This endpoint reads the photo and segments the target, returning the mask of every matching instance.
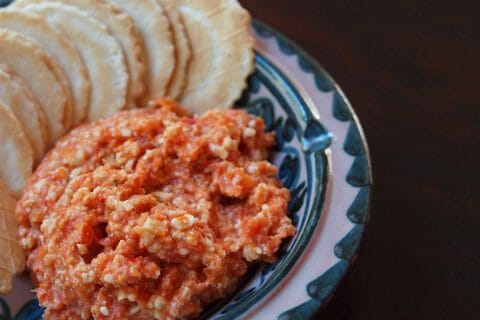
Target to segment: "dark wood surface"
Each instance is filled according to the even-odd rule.
[[[242,0],[243,5],[256,17],[293,39],[325,67],[345,91],[360,118],[368,139],[373,162],[374,192],[370,222],[358,260],[325,309],[318,313],[317,319],[349,319],[356,320],[395,319],[480,320],[480,22],[480,1],[400,1]]]

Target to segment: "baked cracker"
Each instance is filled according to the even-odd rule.
[[[175,52],[176,64],[167,90],[166,95],[173,99],[176,99],[180,97],[187,83],[187,74],[188,66],[190,62],[192,53],[191,52],[190,44],[188,40],[182,18],[175,8],[176,0],[157,0],[162,6],[170,22],[174,44],[175,44]]]
[[[16,76],[5,66],[0,65],[0,99],[6,106],[10,107],[13,113],[22,126],[23,130],[30,142],[35,154],[35,158],[37,163],[42,159],[47,149],[46,119],[36,99],[31,91],[21,78]]]
[[[5,295],[11,292],[13,276],[23,271],[25,267],[25,254],[19,243],[18,230],[18,226],[16,221],[14,212],[16,203],[16,200],[5,185],[3,181],[0,180],[0,248],[3,248],[0,251],[0,295]]]
[[[41,1],[43,3],[26,5],[21,9],[28,12],[32,12],[40,15],[59,28],[76,47],[82,57],[87,69],[92,88],[91,99],[87,116],[87,121],[92,121],[109,116],[126,108],[127,103],[126,99],[127,95],[129,77],[123,53],[118,42],[111,34],[105,25],[91,17],[86,13],[76,7],[58,2]]]
[[[119,43],[124,54],[130,77],[128,88],[128,108],[142,101],[145,93],[145,86],[146,68],[144,54],[141,43],[141,37],[131,17],[126,14],[122,9],[103,0],[61,0],[60,3],[71,5],[85,12],[91,17],[104,24],[109,30]],[[19,0],[20,6],[37,3],[44,3],[44,0]]]
[[[49,146],[52,146],[65,132],[67,128],[64,120],[65,112],[68,107],[68,95],[65,88],[57,77],[53,70],[58,68],[56,62],[35,42],[30,40],[19,33],[11,30],[0,28],[0,63],[8,66],[12,72],[24,80],[35,96],[41,107],[47,119],[47,134]]]
[[[6,106],[3,102],[0,102],[0,135],[2,144],[0,150],[0,177],[15,196],[19,197],[32,173],[34,160],[34,154],[30,143],[22,128],[22,126],[15,116],[10,107]]]
[[[172,76],[175,64],[175,56],[172,35],[169,22],[164,11],[160,5],[156,0],[144,0],[140,1],[122,0],[109,0],[109,2],[123,9],[134,21],[141,36],[147,67],[147,97],[151,99],[164,97],[168,85]]]
[[[68,88],[70,88],[72,101],[72,106],[67,108],[67,114],[65,118],[65,124],[68,128],[73,124],[78,124],[85,118],[90,96],[90,84],[86,68],[80,55],[71,42],[57,28],[41,17],[24,11],[8,9],[0,12],[0,27],[15,31],[35,41],[56,61],[62,72],[54,71],[61,80],[63,73],[66,78]]]
[[[199,114],[207,110],[228,108],[239,98],[242,92],[247,87],[246,78],[254,71],[254,39],[250,31],[250,14],[235,0],[176,0],[177,9],[182,16],[192,49],[193,57],[188,70],[188,82],[180,101],[183,106],[193,113]]]

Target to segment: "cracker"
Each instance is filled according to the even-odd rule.
[[[22,6],[22,10],[37,13],[62,30],[76,47],[85,62],[92,88],[91,99],[87,116],[87,121],[92,121],[112,115],[118,111],[126,108],[126,101],[129,77],[124,57],[119,43],[110,33],[105,25],[92,18],[86,13],[75,7],[57,2],[42,1],[42,3]]]
[[[176,0],[157,0],[163,7],[172,28],[172,33],[175,46],[175,54],[176,62],[173,74],[168,87],[166,95],[174,99],[180,97],[187,83],[187,71],[191,56],[191,48],[186,33],[182,18],[175,8],[175,4]]]
[[[0,177],[15,196],[20,196],[24,187],[32,173],[34,158],[33,150],[29,141],[23,130],[21,125],[9,107],[0,101],[0,135],[2,143],[0,150]]]
[[[81,122],[85,119],[90,98],[90,81],[88,78],[87,70],[81,56],[67,37],[59,30],[43,18],[24,11],[8,9],[0,12],[0,27],[16,31],[27,37],[32,39],[39,43],[45,51],[48,54],[56,61],[66,76],[71,92],[73,100],[72,117],[71,124],[77,124]]]
[[[4,66],[0,66],[0,99],[6,106],[10,107],[13,113],[22,126],[22,128],[33,148],[35,155],[36,162],[40,161],[46,151],[47,145],[46,122],[44,114],[30,89],[26,85],[23,80],[13,74]]]
[[[11,69],[13,73],[22,78],[31,90],[37,99],[47,119],[47,134],[49,146],[53,145],[57,139],[65,133],[66,129],[64,118],[65,111],[68,107],[68,96],[65,89],[53,71],[56,62],[48,55],[44,51],[36,42],[32,41],[18,33],[11,30],[4,29],[0,29],[0,64],[5,64]]]
[[[0,295],[6,295],[11,292],[12,288],[13,277],[13,273],[9,270],[0,266]],[[6,262],[0,261],[0,263],[4,263],[8,266],[7,264],[9,260],[4,261]],[[3,241],[0,237],[0,243],[6,242],[7,241]]]
[[[18,32],[25,36],[34,40],[39,43],[44,50],[48,54],[56,61],[62,72],[54,69],[56,76],[69,88],[71,88],[71,95],[72,103],[68,105],[65,125],[68,127],[73,124],[78,124],[85,118],[90,96],[90,85],[86,68],[80,55],[71,42],[58,29],[41,17],[17,10],[9,10],[0,11],[0,27]]]
[[[84,11],[92,18],[102,22],[109,30],[119,43],[124,54],[130,77],[128,88],[128,101],[127,103],[129,107],[141,101],[145,93],[145,84],[146,68],[144,54],[142,48],[140,35],[131,17],[118,7],[101,0],[61,0],[60,3],[71,5]],[[24,6],[29,4],[44,3],[46,0],[20,0],[16,2],[16,6]],[[52,3],[57,1],[48,1]]]
[[[147,65],[147,86],[148,96],[150,99],[164,97],[169,82],[174,70],[175,62],[175,57],[173,41],[169,23],[161,6],[156,0],[144,0],[140,1],[122,0],[109,0],[109,2],[123,9],[134,21],[141,36]]]
[[[250,14],[235,0],[177,0],[175,2],[184,22],[187,33],[192,49],[193,57],[188,70],[188,83],[180,100],[182,105],[190,111],[198,114],[211,109],[222,109],[230,107],[240,96],[247,84],[245,79],[254,71],[254,39],[250,32]]]
[[[19,273],[25,269],[25,254],[19,243],[18,230],[18,226],[16,222],[14,212],[16,203],[16,199],[10,192],[2,180],[0,180],[0,247],[3,250],[0,250],[0,295],[5,295],[11,290],[13,277],[14,275]]]

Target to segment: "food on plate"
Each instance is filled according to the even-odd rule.
[[[67,91],[72,93],[73,107],[66,110],[69,114],[65,115],[68,119],[66,125],[77,124],[85,119],[90,97],[90,84],[84,63],[78,52],[70,41],[65,36],[62,32],[43,18],[25,11],[15,10],[2,10],[0,13],[0,28],[3,28],[15,31],[32,40],[36,41],[42,48],[58,65],[65,76],[68,82],[63,85],[72,89]],[[56,73],[57,78],[59,73]]]
[[[25,14],[36,14],[46,21],[37,23],[39,28],[31,27],[32,21],[25,22],[25,16],[13,17],[16,13],[2,13],[9,16],[8,26],[40,42],[45,51],[53,57],[64,70],[72,87],[71,91],[75,100],[74,124],[80,122],[85,111],[85,101],[90,101],[85,121],[91,121],[111,115],[117,111],[134,106],[141,107],[147,100],[167,96],[180,101],[187,110],[196,114],[213,109],[230,108],[246,86],[246,79],[254,69],[253,37],[250,32],[250,14],[235,0],[144,0],[140,1],[114,0],[16,0],[10,8],[0,11],[22,10]],[[49,43],[50,34],[56,34],[49,23],[61,30],[71,43],[78,51],[76,57],[80,56],[85,63],[92,92],[88,92],[80,71],[78,78],[74,76],[73,65],[69,68],[69,60],[76,54],[62,54],[63,45],[59,45],[58,34]],[[54,70],[61,82],[62,74]]]
[[[46,308],[45,319],[90,319],[185,319],[197,316],[205,305],[223,297],[235,287],[252,261],[275,261],[275,254],[283,240],[296,232],[286,212],[290,194],[275,177],[277,169],[266,160],[274,141],[274,134],[264,132],[264,121],[239,110],[210,111],[193,119],[169,100],[160,100],[151,108],[123,111],[109,118],[76,128],[58,142],[37,169],[16,208],[20,229],[21,242],[28,255],[28,262],[38,285],[35,291],[40,302]]]
[[[37,99],[47,119],[47,135],[49,146],[53,145],[57,139],[65,133],[67,128],[67,120],[68,108],[70,108],[67,91],[70,89],[64,87],[60,79],[57,78],[57,73],[52,70],[59,70],[57,63],[35,42],[14,31],[5,29],[0,29],[0,63],[8,66],[12,72],[24,80]]]
[[[105,25],[92,18],[86,13],[75,7],[57,2],[44,1],[41,3],[22,6],[22,10],[39,14],[63,31],[76,47],[85,62],[92,87],[91,98],[86,120],[91,121],[109,116],[126,107],[126,102],[129,77],[122,50],[118,42],[110,33]]]
[[[32,147],[35,155],[36,162],[39,162],[45,153],[47,146],[46,121],[43,112],[31,91],[26,85],[23,80],[11,73],[8,67],[0,65],[0,102],[3,102],[5,106],[9,107],[20,124]]]
[[[20,245],[17,232],[18,228],[14,213],[16,201],[15,197],[10,192],[10,191],[0,179],[0,263],[0,295],[6,295],[12,290],[12,279],[14,275],[23,271],[25,267],[25,254]]]
[[[263,121],[238,110],[206,111],[231,107],[246,86],[246,79],[253,70],[253,38],[249,31],[250,15],[235,0],[46,0],[18,0],[7,9],[0,9],[0,162],[0,244],[7,249],[0,252],[0,295],[11,290],[12,277],[23,270],[24,255],[15,236],[17,227],[11,217],[16,197],[21,199],[16,208],[22,246],[28,252],[28,264],[33,274],[38,299],[46,309],[45,318],[185,319],[197,316],[205,305],[220,299],[233,290],[252,262],[259,261],[272,262],[282,241],[294,234],[295,229],[287,215],[289,193],[275,178],[276,168],[265,159],[274,141],[273,134],[265,133]],[[131,107],[143,107],[149,99],[165,96],[184,101],[187,112],[170,100],[156,100],[152,108],[122,111]],[[32,177],[32,170],[39,161],[39,166]],[[53,148],[42,161],[46,151],[55,144]],[[63,138],[73,125],[77,127]]]
[[[193,53],[187,76],[188,80],[187,85],[180,99],[181,103],[190,111],[199,114],[205,111],[218,108],[223,109],[231,107],[235,100],[239,98],[242,92],[246,87],[246,78],[254,69],[254,58],[253,53],[254,39],[250,32],[250,14],[235,0],[177,0],[176,7],[182,16]]]
[[[0,158],[0,179],[3,180],[12,193],[16,196],[20,196],[22,191],[31,175],[34,161],[34,154],[30,143],[22,128],[22,126],[13,113],[10,108],[0,101],[0,135],[1,139]]]
[[[173,99],[179,98],[183,92],[187,82],[187,71],[191,56],[191,51],[190,46],[183,23],[181,16],[179,14],[175,8],[175,4],[176,0],[157,0],[162,6],[170,22],[174,44],[175,44],[175,56],[176,62],[174,70],[167,89],[166,95]]]
[[[147,89],[149,98],[159,98],[164,97],[175,66],[174,46],[169,22],[164,11],[157,0],[144,0],[140,1],[122,0],[109,0],[107,1],[123,9],[134,21],[141,36],[147,65]]]
[[[128,88],[128,108],[140,102],[144,95],[145,91],[145,82],[146,66],[141,44],[141,39],[136,27],[131,17],[118,7],[105,1],[91,0],[62,0],[55,2],[59,2],[77,7],[86,13],[91,17],[104,24],[119,43],[122,49],[128,69],[130,77]],[[40,3],[44,3],[46,0],[19,0],[22,6],[29,4]]]

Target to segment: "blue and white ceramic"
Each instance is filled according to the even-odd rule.
[[[248,89],[238,103],[240,107],[264,118],[267,130],[276,131],[277,145],[271,160],[279,167],[278,177],[291,192],[292,198],[289,205],[289,213],[297,229],[296,237],[282,244],[277,263],[254,266],[245,277],[239,290],[224,300],[207,308],[200,319],[271,319],[292,320],[309,319],[329,298],[355,257],[368,217],[371,188],[371,172],[367,145],[359,123],[349,103],[339,88],[320,66],[293,43],[281,35],[259,22],[254,22],[252,28],[257,41],[256,50],[256,73],[250,78]],[[0,320],[41,319],[42,311],[30,290],[31,284],[26,275],[15,279],[15,291],[8,296],[0,299]]]

